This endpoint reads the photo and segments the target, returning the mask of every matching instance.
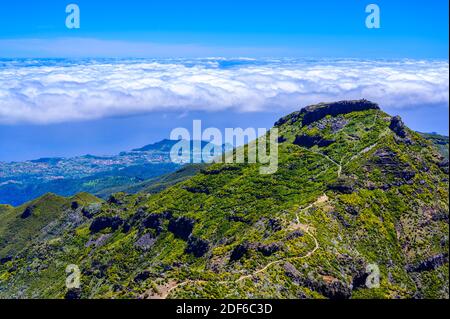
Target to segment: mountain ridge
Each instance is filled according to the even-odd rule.
[[[276,122],[280,138],[278,171],[271,175],[259,175],[259,164],[211,164],[192,177],[154,194],[113,194],[99,209],[89,204],[67,208],[64,212],[79,221],[76,228],[65,227],[62,235],[35,241],[17,255],[0,257],[11,258],[0,266],[0,297],[103,298],[432,298],[448,298],[448,164],[432,143],[408,128],[398,119],[378,109],[366,109],[333,116],[329,115],[304,125],[303,114],[291,113],[284,123]],[[79,290],[66,290],[64,267],[69,263],[76,263],[82,271],[82,284]],[[371,264],[380,270],[380,287],[370,288],[365,285]],[[1,251],[8,252],[8,247],[3,246]]]

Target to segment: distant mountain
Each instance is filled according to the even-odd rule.
[[[449,137],[447,136],[436,134],[438,133],[432,132],[434,133],[420,133],[423,137],[435,144],[443,156],[448,160],[449,158]]]
[[[44,158],[22,162],[14,162],[10,163],[0,162],[0,204],[10,204],[16,206],[49,192],[64,196],[71,196],[80,192],[88,192],[96,195],[109,196],[108,189],[113,189],[117,187],[127,187],[158,176],[176,171],[182,166],[177,163],[172,163],[170,156],[170,149],[180,141],[164,140],[129,152],[125,152],[112,156],[105,156],[87,155],[70,158]],[[209,143],[201,141],[202,147]]]
[[[405,126],[401,119],[384,113],[375,103],[362,100],[313,105],[283,117],[275,125],[279,132],[279,160],[277,172],[271,175],[260,175],[261,164],[214,164],[201,168],[189,179],[179,170],[180,182],[166,188],[165,181],[161,178],[162,191],[151,188],[157,184],[139,185],[136,194],[115,193],[104,203],[90,197],[81,201],[48,195],[19,207],[0,206],[0,213],[7,226],[0,226],[0,298],[327,298],[331,299],[358,298],[449,298],[449,164],[432,142]],[[80,289],[65,288],[65,266],[76,263],[82,273]],[[17,245],[17,239],[26,245]]]

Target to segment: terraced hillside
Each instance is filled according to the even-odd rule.
[[[400,118],[387,115],[374,103],[363,100],[313,105],[280,119],[275,125],[279,131],[279,167],[274,175],[260,175],[259,164],[215,164],[203,169],[196,175],[156,194],[139,193],[132,195],[117,193],[101,204],[95,198],[69,199],[65,205],[60,198],[49,195],[18,208],[0,205],[0,216],[8,216],[8,227],[0,227],[0,297],[7,298],[347,298],[449,298],[448,241],[448,163],[431,142],[404,126]],[[24,213],[28,222],[39,224],[27,234],[27,244],[18,247],[12,239],[17,235],[7,229],[20,229]],[[65,268],[70,264],[76,264],[82,272],[80,289],[67,289]],[[367,288],[366,281],[375,267],[380,269],[379,287]],[[51,220],[41,220],[41,212],[52,206],[57,212]]]

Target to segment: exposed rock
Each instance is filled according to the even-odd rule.
[[[94,220],[91,225],[90,228],[91,233],[96,233],[107,228],[111,228],[114,231],[118,229],[123,223],[123,221],[120,217],[116,216],[112,217],[99,217],[95,219]]]
[[[135,276],[134,281],[134,282],[139,283],[144,281],[148,279],[151,275],[152,274],[148,271],[144,271]]]
[[[327,115],[336,116],[340,114],[345,114],[358,111],[363,111],[373,109],[380,110],[379,106],[375,103],[362,99],[363,100],[343,101],[336,102],[330,103],[322,103],[305,107],[300,112],[303,116],[302,125],[308,125],[323,118],[327,116]]]
[[[442,171],[446,174],[449,174],[449,161],[446,159],[445,159],[441,161],[438,165]]]
[[[195,222],[195,220],[188,218],[183,216],[176,219],[171,219],[168,226],[168,230],[173,233],[176,237],[186,240],[188,240],[188,239],[192,232]]]
[[[140,249],[146,251],[148,250],[155,244],[156,240],[151,234],[147,233],[142,236],[135,242],[135,246]]]
[[[100,237],[94,240],[89,240],[85,245],[85,247],[89,247],[92,245],[93,245],[97,248],[103,246],[106,242],[111,236],[113,234],[102,234]]]
[[[402,120],[399,116],[394,116],[391,120],[391,122],[389,128],[398,136],[402,138],[406,138],[407,135],[406,128]]]
[[[333,211],[331,214],[346,228],[350,227],[350,225],[340,213],[336,211]]]
[[[230,257],[230,261],[236,261],[240,259],[245,255],[248,254],[248,253],[251,248],[251,244],[247,243],[249,242],[245,242],[241,244],[238,244],[233,250]]]
[[[96,203],[94,204],[90,204],[89,206],[85,207],[82,208],[82,215],[89,219],[93,218],[94,216],[100,212],[101,208],[101,204],[100,203]]]
[[[210,193],[209,189],[205,187],[200,187],[200,185],[196,187],[191,187],[185,186],[182,188],[189,192],[194,193],[205,194],[209,195]]]
[[[121,205],[124,203],[118,198],[120,197],[116,194],[114,194],[110,196],[107,201],[110,204]]]
[[[146,228],[155,229],[159,234],[163,229],[162,224],[162,220],[163,216],[160,214],[150,214],[143,222],[143,226]]]
[[[281,143],[279,144],[286,142],[287,140],[284,136],[280,136],[279,138],[278,136],[278,143]]]
[[[280,231],[282,229],[282,225],[281,221],[277,219],[271,218],[270,220],[269,218],[268,224],[269,228],[274,232]]]
[[[384,166],[397,165],[398,163],[397,154],[391,150],[389,149],[378,149],[374,154],[374,161],[378,164],[380,164]]]
[[[12,261],[13,257],[11,256],[7,256],[0,259],[0,265],[2,265],[10,261]]]
[[[296,136],[296,137],[293,143],[296,145],[303,147],[310,148],[316,145],[320,147],[325,147],[330,145],[336,141],[332,140],[328,140],[323,138],[323,137],[316,135],[317,136],[302,135],[300,136]]]
[[[78,209],[80,205],[79,204],[77,201],[73,201],[71,204],[71,209],[74,210]]]
[[[23,219],[25,219],[31,216],[32,215],[35,208],[32,206],[28,206],[23,212],[20,217]]]
[[[279,243],[272,243],[270,244],[265,245],[263,244],[258,244],[256,248],[257,250],[257,251],[261,252],[264,256],[270,256],[279,251],[280,250],[281,250],[282,245]]]
[[[292,232],[286,236],[287,241],[288,240],[292,240],[297,238],[305,236],[304,235],[304,233],[300,230],[296,230]]]
[[[429,271],[433,270],[442,266],[446,263],[448,262],[448,254],[446,253],[442,253],[444,254],[440,254],[433,256],[432,256],[425,260],[415,265],[408,265],[405,269],[409,272],[418,272]]]
[[[350,194],[354,192],[354,181],[351,180],[347,178],[339,178],[336,182],[329,185],[328,189],[339,193],[346,194]]]
[[[187,247],[185,251],[186,253],[191,254],[191,253],[196,257],[198,258],[204,256],[209,249],[209,242],[206,240],[201,239],[193,236],[190,236],[187,243]]]
[[[299,272],[295,266],[288,262],[286,262],[283,266],[284,270],[286,275],[294,281],[296,281],[301,277],[301,273]]]
[[[432,214],[432,220],[435,221],[443,221],[447,223],[449,223],[449,212],[447,211],[441,210],[443,211],[437,211]]]
[[[366,286],[366,282],[368,277],[368,273],[366,271],[362,270],[361,270],[353,277],[352,284],[352,289],[355,290],[363,288],[367,287]]]
[[[300,285],[308,288],[319,293],[328,298],[333,299],[347,299],[351,297],[351,288],[344,283],[334,278],[331,282],[320,281],[312,278],[304,277],[291,263],[287,262],[283,266],[286,276],[287,276],[296,283]]]

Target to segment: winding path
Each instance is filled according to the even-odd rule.
[[[291,226],[295,229],[301,229],[313,239],[315,245],[313,249],[303,256],[291,257],[287,257],[279,260],[273,261],[269,263],[261,269],[257,270],[250,274],[242,276],[235,280],[223,281],[216,282],[219,284],[240,283],[241,281],[255,277],[255,276],[264,272],[274,265],[282,263],[287,261],[307,258],[314,254],[320,247],[319,243],[317,239],[314,235],[312,231],[310,226],[300,223],[299,218],[299,214],[301,211],[305,211],[320,203],[326,202],[328,198],[325,194],[320,197],[313,203],[304,208],[300,208],[295,212],[296,218],[296,223]],[[174,290],[189,284],[205,284],[211,281],[199,280],[187,280],[180,283],[170,282],[166,285],[159,288],[162,289],[162,293],[159,295],[152,295],[150,298],[166,299],[170,294]]]

